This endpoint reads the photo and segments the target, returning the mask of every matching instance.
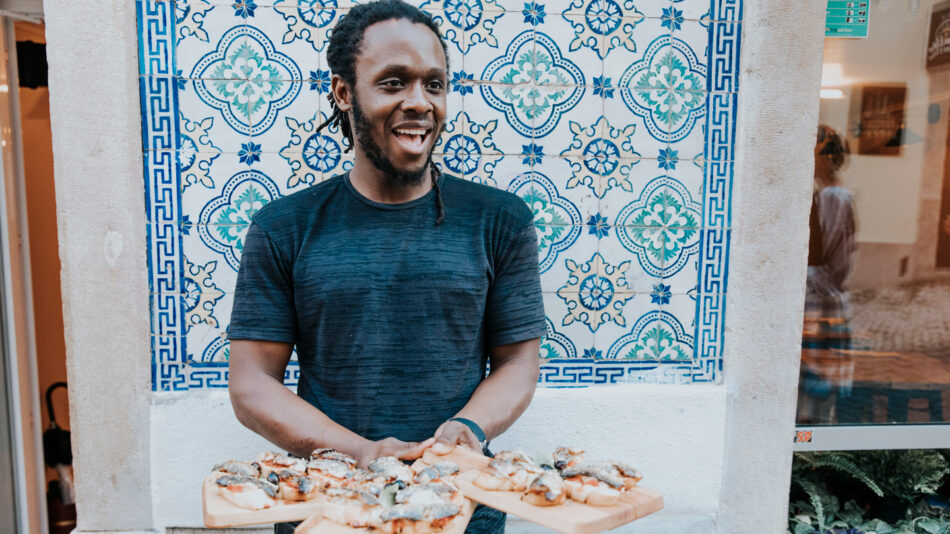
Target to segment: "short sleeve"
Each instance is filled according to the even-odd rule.
[[[295,343],[297,322],[294,301],[292,277],[292,266],[281,253],[277,246],[260,226],[252,223],[247,232],[236,285],[230,323],[227,338],[284,342]]]
[[[537,238],[533,223],[529,223],[513,234],[494,263],[494,275],[488,293],[485,319],[488,346],[493,347],[541,337],[546,333],[545,318],[540,281]]]

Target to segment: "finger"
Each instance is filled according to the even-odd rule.
[[[455,426],[447,426],[441,433],[436,436],[435,441],[432,447],[432,451],[437,454],[442,455],[450,453],[459,442],[460,436],[458,430],[453,427]]]
[[[482,453],[482,448],[480,443],[477,438],[474,434],[470,429],[466,428],[460,436],[459,443],[479,453]]]
[[[398,456],[400,459],[413,460],[421,457],[425,450],[433,444],[435,438],[431,438],[419,443],[408,443],[406,449]]]

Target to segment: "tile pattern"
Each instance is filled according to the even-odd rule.
[[[535,215],[548,332],[542,342],[540,386],[572,387],[629,382],[677,384],[720,381],[731,218],[731,194],[742,10],[740,0],[412,0],[433,15],[448,40],[451,84],[446,128],[436,148],[435,161],[448,173],[510,191],[523,199]],[[357,0],[137,0],[151,307],[153,390],[164,391],[225,387],[229,346],[225,336],[246,228],[251,217],[266,203],[350,169],[353,163],[340,132],[333,127],[316,131],[328,116],[329,68],[326,61],[327,33]],[[293,362],[284,378],[295,385],[300,369]]]

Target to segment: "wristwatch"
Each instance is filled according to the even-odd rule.
[[[486,435],[479,425],[472,420],[460,417],[453,417],[448,421],[456,421],[462,423],[470,429],[477,439],[482,450],[486,449],[489,442]]]

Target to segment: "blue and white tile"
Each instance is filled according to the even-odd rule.
[[[536,27],[535,48],[538,55],[536,59],[538,72],[545,73],[538,78],[538,84],[573,85],[585,85],[580,82],[578,72],[585,78],[588,85],[593,77],[602,75],[604,58],[610,49],[605,42],[604,36],[591,30],[584,15],[569,14],[550,17],[545,24]]]
[[[181,299],[184,327],[188,331],[204,328],[223,330],[228,323],[233,301],[233,285],[220,287],[212,277],[218,268],[218,262],[212,261],[203,264],[186,262],[184,266],[183,283],[183,289]]]
[[[561,295],[550,292],[543,292],[543,299],[545,312],[551,326],[556,334],[567,338],[574,347],[574,358],[584,358],[586,349],[594,347],[594,333],[583,320],[576,320],[568,306],[573,304],[578,300],[575,293],[561,292]]]
[[[298,81],[250,81],[243,89],[247,95],[247,105],[239,109],[232,107],[223,111],[235,121],[231,126],[240,131],[247,131],[251,137],[257,139],[258,144],[266,145],[270,151],[275,150],[282,145],[285,137],[287,116],[312,118],[320,107],[320,98],[299,98],[304,88],[304,82]]]
[[[608,234],[599,240],[599,251],[605,262],[614,265],[621,265],[629,261],[629,266],[626,271],[626,282],[625,291],[630,293],[647,294],[651,292],[660,279],[656,272],[649,272],[643,266],[643,259],[623,245],[619,237],[621,231],[640,230],[636,228],[611,226],[606,228]],[[661,234],[658,239],[666,239]]]
[[[583,224],[587,222],[591,216],[598,212],[600,202],[593,189],[583,182],[583,172],[575,172],[573,167],[578,166],[584,171],[588,170],[580,158],[570,158],[554,156],[541,157],[541,161],[532,167],[533,172],[539,175],[537,179],[550,181],[557,189],[558,195],[568,201],[575,206]]]
[[[175,53],[176,69],[184,78],[200,78],[231,79],[246,77],[236,70],[220,65],[207,69],[211,55],[220,55],[237,50],[246,39],[243,31],[246,18],[237,13],[232,5],[217,5],[201,0],[177,0],[176,5],[176,49]],[[232,45],[228,48],[224,48],[227,43]],[[222,42],[226,35],[228,41]],[[204,57],[205,63],[200,63]]]
[[[456,49],[464,49],[462,64],[465,71],[472,74],[475,80],[490,81],[501,84],[506,76],[521,77],[527,76],[519,66],[519,54],[532,51],[534,46],[534,28],[524,22],[524,15],[520,12],[493,12],[484,12],[480,21],[472,28],[464,31],[464,38],[462,42],[455,45]],[[511,73],[513,67],[517,72]]]
[[[461,177],[468,175],[476,182],[494,185],[498,182],[493,176],[497,163],[506,156],[494,143],[493,135],[498,126],[498,119],[484,121],[472,117],[459,108],[458,112],[450,112],[441,136],[436,145],[433,156],[445,172]]]
[[[609,98],[604,100],[604,107],[603,116],[609,117],[611,125],[634,125],[634,131],[630,137],[631,149],[643,158],[654,157],[662,149],[668,149],[668,143],[665,125],[657,122],[653,115],[652,110],[648,110],[642,107],[631,109],[622,98]]]
[[[624,354],[620,354],[616,351],[611,352],[611,348],[616,344],[617,340],[628,334],[632,328],[642,316],[658,308],[656,304],[652,303],[648,295],[639,293],[626,295],[630,298],[624,302],[622,309],[623,325],[619,324],[613,321],[602,325],[595,334],[595,345],[598,352],[598,359],[607,362],[624,363]]]
[[[182,282],[181,292],[186,298],[190,294],[202,293],[210,296],[214,301],[214,294],[220,292],[227,293],[234,292],[238,272],[217,252],[208,247],[201,239],[196,225],[183,225],[182,230],[181,243],[183,260],[182,267]],[[215,315],[220,322],[222,316]],[[222,321],[227,323],[227,316]]]
[[[254,87],[260,97],[259,106],[254,110],[248,125],[253,140],[263,152],[278,152],[288,145],[291,137],[299,127],[301,120],[308,123],[315,122],[314,128],[322,122],[320,113],[326,114],[329,110],[329,104],[318,92],[309,90],[310,82],[290,81],[282,81],[267,87]]]
[[[591,87],[536,87],[536,98],[534,102],[540,106],[561,106],[556,110],[549,109],[539,114],[535,121],[535,143],[545,147],[545,153],[563,156],[584,156],[599,145],[596,141],[609,136],[610,132],[604,114],[605,99],[599,95],[595,95]],[[623,135],[624,130],[615,131],[618,136]],[[632,134],[633,128],[627,128]]]
[[[601,215],[610,221],[611,226],[625,224],[620,222],[618,218],[626,206],[631,203],[639,200],[646,185],[659,176],[664,176],[664,171],[655,167],[652,160],[644,159],[622,159],[618,167],[618,176],[616,182],[611,184],[607,192],[600,200],[598,208]]]
[[[306,7],[287,5],[279,5],[275,7],[259,6],[253,17],[247,19],[248,25],[261,31],[269,38],[275,52],[288,57],[298,67],[297,71],[303,78],[307,78],[310,70],[316,69],[320,63],[319,51],[325,50],[328,43],[327,34],[332,26],[339,20],[337,9],[323,9],[311,10]],[[290,73],[280,70],[281,79],[293,79],[285,76],[293,76],[297,73]],[[301,9],[305,15],[301,18]]]
[[[524,181],[526,176],[530,177],[531,167],[523,164],[521,157],[508,155],[499,157],[494,154],[482,154],[478,156],[477,163],[473,158],[469,161],[468,169],[477,166],[475,171],[457,174],[450,168],[448,172],[467,180],[492,186],[507,191],[512,191],[513,183],[520,180]]]
[[[738,92],[739,80],[739,67],[738,63],[741,31],[741,23],[715,23],[710,25],[711,39],[707,53],[709,57],[707,61],[709,70],[708,75],[707,90],[713,92]]]
[[[237,153],[243,144],[249,142],[250,133],[236,131],[228,119],[232,117],[223,108],[219,109],[211,106],[199,97],[195,89],[195,83],[200,83],[200,80],[190,80],[185,84],[185,88],[178,91],[179,127],[179,135],[186,135],[197,126],[207,134],[207,143],[224,153]],[[183,146],[188,142],[182,141]],[[204,143],[198,142],[199,147]],[[243,82],[232,82],[238,84]]]
[[[740,22],[743,17],[743,0],[712,0],[709,12],[709,19],[715,21]],[[701,10],[701,0],[686,0],[696,4],[695,11]]]
[[[737,94],[725,94],[709,93],[707,97],[707,117],[705,123],[708,134],[708,141],[704,144],[705,160],[710,161],[732,161],[734,157],[734,149],[736,126],[735,120],[737,101]]]
[[[580,86],[533,86],[521,95],[521,101],[510,101],[510,105],[515,105],[518,112],[525,111],[533,115],[534,120],[532,129],[534,142],[544,146],[553,153],[559,154],[569,148],[574,134],[571,122],[575,122],[582,129],[597,123],[598,119],[604,114],[604,98],[594,95],[592,89]]]
[[[226,341],[226,333],[223,328],[215,328],[205,324],[199,324],[191,327],[185,335],[185,341],[189,365],[195,367],[200,367],[204,364],[212,363],[212,361],[205,361],[212,358],[212,353],[216,353],[220,354],[218,361],[226,354],[221,351],[207,350],[209,346],[221,344],[222,341]]]
[[[610,79],[612,86],[617,87],[622,85],[631,86],[638,85],[629,81],[622,82],[625,73],[633,64],[643,61],[649,51],[650,55],[648,61],[655,63],[662,62],[665,54],[668,50],[668,39],[671,34],[671,30],[663,26],[661,20],[652,18],[626,17],[622,22],[625,34],[630,36],[630,40],[612,46],[604,59],[603,70],[603,76]]]
[[[703,193],[706,169],[701,160],[700,161],[671,159],[667,166],[666,174],[671,183],[680,184],[689,196],[688,200],[696,205],[701,205],[703,198]],[[670,154],[676,158],[679,154]],[[701,224],[690,225],[693,226],[701,226]]]
[[[664,304],[659,307],[662,313],[670,315],[665,322],[671,327],[679,340],[685,346],[689,346],[691,349],[686,352],[691,359],[695,351],[692,350],[695,345],[694,339],[696,327],[696,294],[683,294],[673,293],[669,298],[669,302]],[[682,327],[682,331],[677,327]]]
[[[523,101],[527,102],[530,97],[531,86],[526,84],[518,85],[490,84],[479,84],[474,91],[463,96],[463,109],[468,116],[483,122],[496,121],[497,126],[492,133],[492,140],[497,148],[507,155],[521,155],[524,151],[524,147],[532,142],[535,120],[533,116],[528,116],[516,104]],[[485,97],[491,98],[491,104]]]
[[[694,20],[685,20],[677,24],[672,25],[672,32],[673,44],[675,49],[674,58],[682,63],[693,62],[704,67],[708,66],[708,48],[710,33],[710,27]],[[693,89],[705,89],[705,85]]]

